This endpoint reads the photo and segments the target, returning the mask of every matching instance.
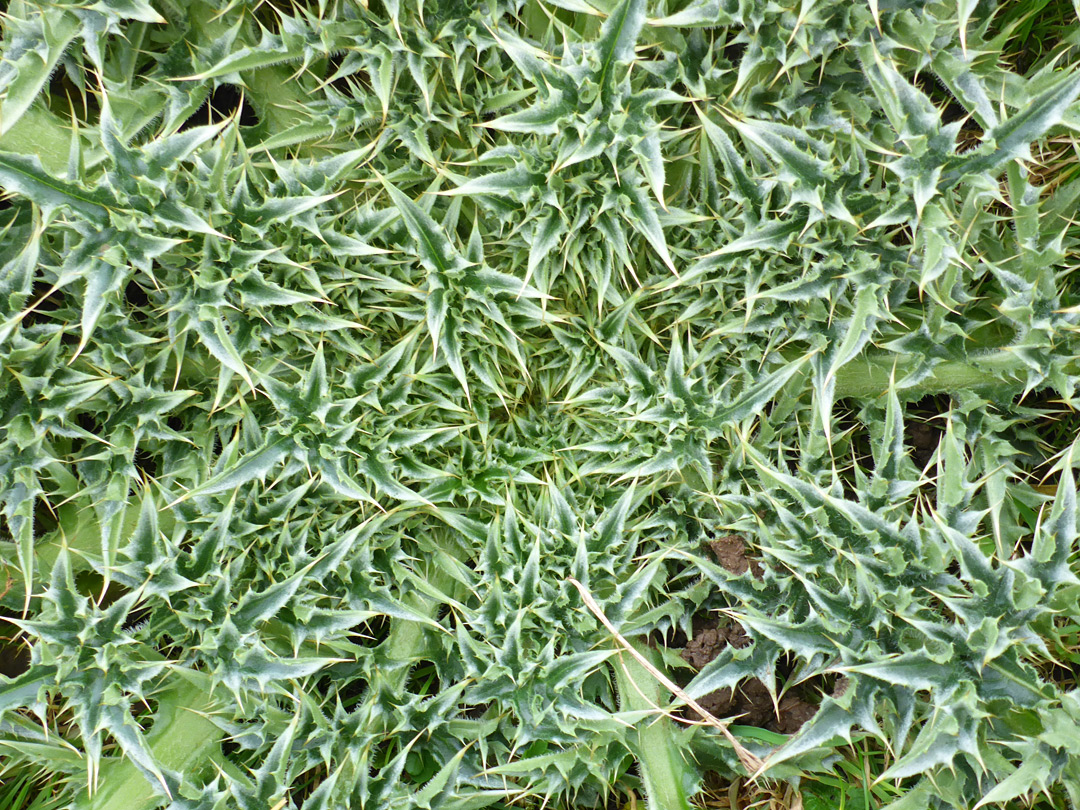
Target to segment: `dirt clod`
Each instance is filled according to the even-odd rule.
[[[738,649],[745,648],[751,644],[751,640],[741,625],[737,623],[732,623],[722,627],[718,627],[714,625],[704,627],[697,631],[693,639],[687,643],[680,654],[683,659],[699,670],[716,658],[723,649],[729,645]]]
[[[711,551],[723,568],[732,574],[741,575],[750,570],[753,577],[760,580],[763,575],[763,570],[759,562],[747,556],[747,547],[743,538],[735,533],[718,539],[709,541],[708,544]]]
[[[779,701],[778,716],[771,717],[769,723],[766,727],[782,734],[792,734],[796,732],[808,721],[813,717],[817,710],[816,706],[793,694],[787,694]]]
[[[723,628],[721,632],[729,645],[738,649],[744,648],[748,646],[752,643],[750,638],[741,624],[733,623]]]
[[[700,669],[717,657],[722,649],[727,646],[727,640],[720,630],[714,628],[705,630],[689,641],[680,654],[683,659],[696,669]]]

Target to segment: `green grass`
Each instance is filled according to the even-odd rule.
[[[0,810],[57,810],[64,805],[64,796],[49,789],[48,778],[26,772],[7,773],[0,784]]]

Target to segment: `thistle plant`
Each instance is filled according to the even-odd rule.
[[[1080,699],[1064,663],[1078,609],[1075,394],[1080,358],[1076,174],[1046,182],[1037,157],[1080,131],[1080,46],[1075,27],[1020,70],[1009,49],[1031,26],[1013,2],[674,0],[101,0],[11,1],[0,20],[0,570],[7,657],[26,649],[28,663],[0,681],[0,765],[76,809],[593,807],[632,791],[657,810],[689,809],[708,772],[802,784],[833,769],[855,739],[887,751],[896,809],[981,807],[1046,792],[1080,805]],[[801,689],[816,711],[794,735],[692,721],[686,703],[758,679],[776,704]],[[740,627],[747,637],[695,671],[677,650],[705,619]],[[709,541],[737,534],[755,566],[735,573],[709,555]],[[922,462],[911,444],[914,429],[931,438]]]

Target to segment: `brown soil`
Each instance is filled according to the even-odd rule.
[[[721,565],[730,573],[741,576],[749,570],[754,578],[760,580],[763,575],[763,569],[760,563],[755,559],[748,557],[746,543],[741,536],[733,534],[718,539],[709,541],[708,545],[712,553]]]
[[[767,687],[760,679],[752,678],[735,688],[720,689],[704,696],[697,702],[707,711],[717,717],[737,717],[740,724],[754,726],[785,734],[794,733],[817,712],[817,707],[794,693],[784,694],[776,706]],[[695,618],[693,638],[687,642],[680,656],[698,671],[716,658],[725,647],[745,648],[752,643],[744,628],[737,621],[721,626],[713,619],[703,621]],[[730,573],[741,576],[748,572],[756,579],[762,579],[763,569],[760,563],[748,555],[747,544],[741,536],[733,534],[708,542],[709,549],[722,567]],[[686,709],[688,719],[701,719],[694,709]]]
[[[912,458],[920,468],[924,468],[929,462],[937,448],[942,432],[937,428],[928,424],[917,422],[913,422],[904,426],[908,441],[912,449]]]
[[[480,703],[482,704],[473,705],[466,707],[461,710],[461,716],[468,719],[473,720],[480,719],[487,711],[491,704],[489,703]]]
[[[783,695],[776,706],[766,685],[760,679],[752,678],[733,689],[725,688],[710,693],[697,700],[702,708],[717,717],[737,717],[739,724],[759,727],[783,734],[793,734],[817,712],[817,706],[793,691]],[[693,623],[694,637],[687,642],[679,655],[694,668],[699,670],[716,658],[723,649],[729,646],[741,649],[752,643],[744,628],[735,621],[721,626],[716,619],[695,616]],[[747,543],[741,535],[731,534],[708,542],[709,549],[720,565],[731,574],[741,576],[748,573],[757,580],[763,579],[764,570],[760,562],[749,555]],[[697,721],[701,717],[695,710],[687,708],[684,716]]]
[[[10,678],[18,677],[29,669],[31,657],[29,647],[6,638],[0,637],[0,675]]]
[[[706,711],[718,718],[730,717],[736,719],[739,724],[766,729],[781,734],[794,734],[817,713],[817,707],[797,694],[785,694],[775,706],[767,687],[760,679],[752,678],[735,689],[725,688],[705,695],[697,701]],[[694,709],[687,709],[684,716],[694,721],[702,718]]]
[[[802,726],[816,714],[818,707],[798,695],[789,693],[783,696],[779,702],[778,716],[771,718],[766,727],[782,734],[793,734],[800,730]]]
[[[794,734],[816,713],[818,707],[794,693],[785,694],[775,706],[767,686],[760,680],[753,677],[734,689],[728,688],[717,690],[702,697],[697,702],[709,713],[718,717],[737,717],[740,724],[759,727],[783,734]],[[695,668],[700,669],[713,659],[727,646],[744,647],[751,643],[742,627],[736,623],[724,627],[705,630],[688,643],[680,656]],[[686,709],[688,719],[699,720],[700,716],[694,709]]]
[[[701,632],[688,642],[681,653],[681,657],[695,668],[700,669],[717,657],[720,651],[729,645],[738,648],[747,647],[751,642],[741,625],[734,623],[724,627],[707,629]]]

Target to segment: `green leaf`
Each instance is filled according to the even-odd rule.
[[[107,196],[95,191],[89,192],[73,184],[58,180],[45,171],[37,155],[22,155],[9,152],[0,152],[0,183],[7,189],[24,195],[44,209],[51,209],[62,206],[67,207],[96,224],[102,225],[108,221]]]
[[[563,99],[563,92],[557,88],[552,88],[545,99],[522,111],[502,116],[485,124],[487,127],[505,132],[539,135],[556,135],[559,131],[559,123],[573,111]]]
[[[986,146],[953,162],[953,167],[942,176],[941,185],[946,188],[952,185],[963,175],[996,174],[1008,161],[1016,159],[1026,160],[1030,158],[1029,146],[1061,122],[1068,108],[1080,95],[1080,75],[1065,74],[1049,88],[1030,101],[1021,111],[998,124],[986,134]]]
[[[383,184],[390,196],[407,229],[417,244],[420,257],[431,269],[440,273],[445,273],[468,266],[440,227],[430,216],[396,188],[384,180]]]
[[[630,211],[633,215],[629,220],[630,225],[641,234],[660,257],[669,270],[677,275],[677,271],[669,253],[661,224],[653,203],[648,198],[639,187],[633,187],[625,190],[630,200]]]
[[[61,7],[45,7],[31,17],[22,19],[19,26],[5,38],[3,51],[5,66],[0,71],[0,85],[5,90],[0,103],[0,136],[10,131],[27,111],[48,81],[58,62],[80,31],[80,21],[76,15]],[[19,13],[11,8],[10,13]]]
[[[700,110],[697,110],[698,118],[709,141],[717,151],[727,176],[732,179],[732,192],[739,201],[757,211],[761,204],[761,193],[759,187],[750,178],[743,159],[726,133]]]
[[[289,455],[291,442],[287,437],[279,437],[270,440],[258,449],[245,454],[234,464],[210,478],[184,495],[182,500],[234,490],[256,479],[262,480],[274,468]]]
[[[646,20],[646,5],[644,0],[621,0],[601,27],[600,34],[595,46],[600,59],[600,64],[596,74],[596,83],[602,87],[608,87],[613,81],[613,68],[615,64],[625,64],[633,60],[635,45]]]

